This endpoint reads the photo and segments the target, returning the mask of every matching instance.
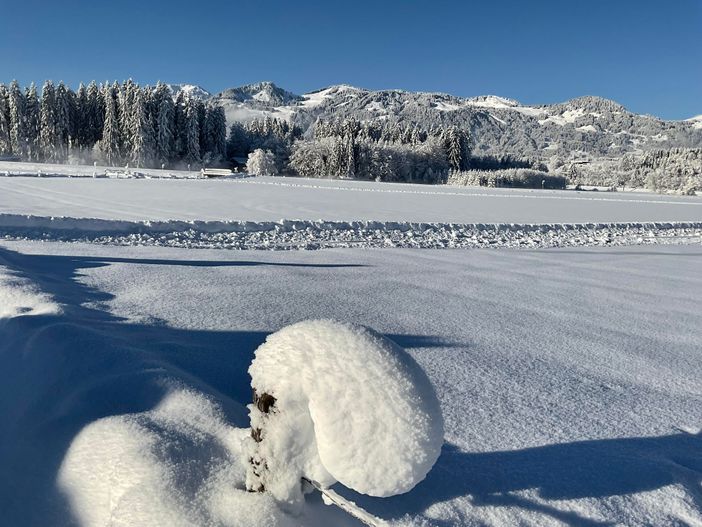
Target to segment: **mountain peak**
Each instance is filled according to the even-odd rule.
[[[209,92],[198,85],[182,83],[170,83],[166,85],[171,92],[174,99],[181,91],[186,97],[204,100],[212,96]]]
[[[265,105],[276,106],[286,105],[296,101],[300,101],[302,98],[294,93],[286,91],[269,81],[263,81],[225,90],[216,96],[221,99],[228,99],[240,102],[255,101]]]

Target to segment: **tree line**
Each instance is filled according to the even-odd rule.
[[[0,154],[27,161],[84,163],[99,162],[111,165],[130,164],[141,167],[169,167],[218,163],[226,158],[226,122],[223,109],[187,95],[181,90],[174,99],[171,89],[163,83],[141,87],[130,79],[121,84],[111,83],[98,84],[94,81],[86,86],[82,84],[74,91],[61,82],[56,85],[51,81],[45,81],[40,96],[34,84],[22,89],[15,80],[8,87],[0,83]]]
[[[354,119],[318,120],[305,137],[299,128],[277,119],[268,118],[247,123],[236,123],[229,129],[228,152],[231,160],[260,149],[270,152],[278,173],[289,173],[307,177],[347,178],[386,181],[409,181],[430,183],[445,182],[450,170],[463,170],[469,167],[471,158],[471,139],[468,131],[454,126],[445,128],[435,127],[425,130],[413,124],[360,121]],[[259,152],[256,159],[263,159]],[[270,161],[266,161],[266,166],[270,167]]]

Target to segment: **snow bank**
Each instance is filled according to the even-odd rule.
[[[200,170],[194,171],[166,169],[115,167],[90,165],[58,164],[0,161],[0,177],[36,177],[49,178],[56,177],[137,179],[148,178],[173,178],[196,179],[201,177]]]
[[[267,403],[250,405],[252,437],[244,441],[254,464],[247,475],[247,486],[255,489],[261,485],[281,501],[295,503],[301,499],[300,478],[305,477],[327,487],[337,481],[361,493],[382,497],[405,493],[423,480],[438,458],[443,440],[443,420],[437,398],[429,380],[412,358],[393,342],[365,327],[328,320],[316,320],[298,323],[274,333],[259,347],[249,371],[257,397],[273,396]]]
[[[496,224],[484,223],[471,224],[374,221],[311,221],[305,220],[255,221],[138,221],[22,215],[18,214],[0,214],[0,237],[11,239],[34,239],[64,241],[79,241],[119,245],[145,245],[196,248],[257,249],[264,250],[315,249],[335,247],[412,248],[486,248],[509,247],[543,248],[573,246],[636,245],[659,243],[699,243],[702,238],[702,222],[558,223],[532,224],[500,223]]]
[[[98,420],[85,427],[71,444],[58,474],[58,484],[69,500],[73,513],[82,527],[101,527],[107,525],[167,525],[172,527],[206,525],[248,527],[253,525],[272,526],[293,525],[291,519],[280,510],[269,495],[248,493],[244,489],[244,469],[241,458],[241,440],[246,430],[230,427],[215,404],[201,394],[185,389],[172,391],[154,410],[143,413],[109,417]]]

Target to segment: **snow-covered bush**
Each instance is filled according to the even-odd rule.
[[[473,170],[457,172],[452,172],[449,176],[447,183],[452,185],[467,186],[504,187],[527,188],[537,188],[560,189],[565,188],[566,180],[563,176],[554,176],[542,171],[529,169],[511,168],[512,169],[494,170]]]
[[[302,496],[301,478],[307,478],[326,488],[337,481],[358,492],[374,496],[390,496],[406,492],[423,480],[439,456],[443,440],[443,421],[438,400],[426,374],[404,350],[388,339],[365,327],[326,320],[298,322],[273,334],[258,349],[250,370],[256,400],[250,407],[252,433],[243,446],[251,463],[247,476],[248,490],[268,491],[279,501],[293,505],[300,503]]]
[[[263,176],[274,176],[278,174],[278,170],[276,165],[275,156],[272,152],[259,149],[257,149],[248,155],[246,169],[249,174]]]

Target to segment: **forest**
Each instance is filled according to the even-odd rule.
[[[34,84],[22,89],[15,80],[8,86],[0,84],[0,155],[20,160],[63,163],[100,163],[114,166],[127,164],[140,167],[181,167],[222,162],[225,158],[226,122],[222,108],[185,95],[181,90],[174,99],[171,89],[163,83],[142,87],[128,79],[121,84],[112,83],[81,85],[76,92],[62,83],[44,82],[40,96]]]

